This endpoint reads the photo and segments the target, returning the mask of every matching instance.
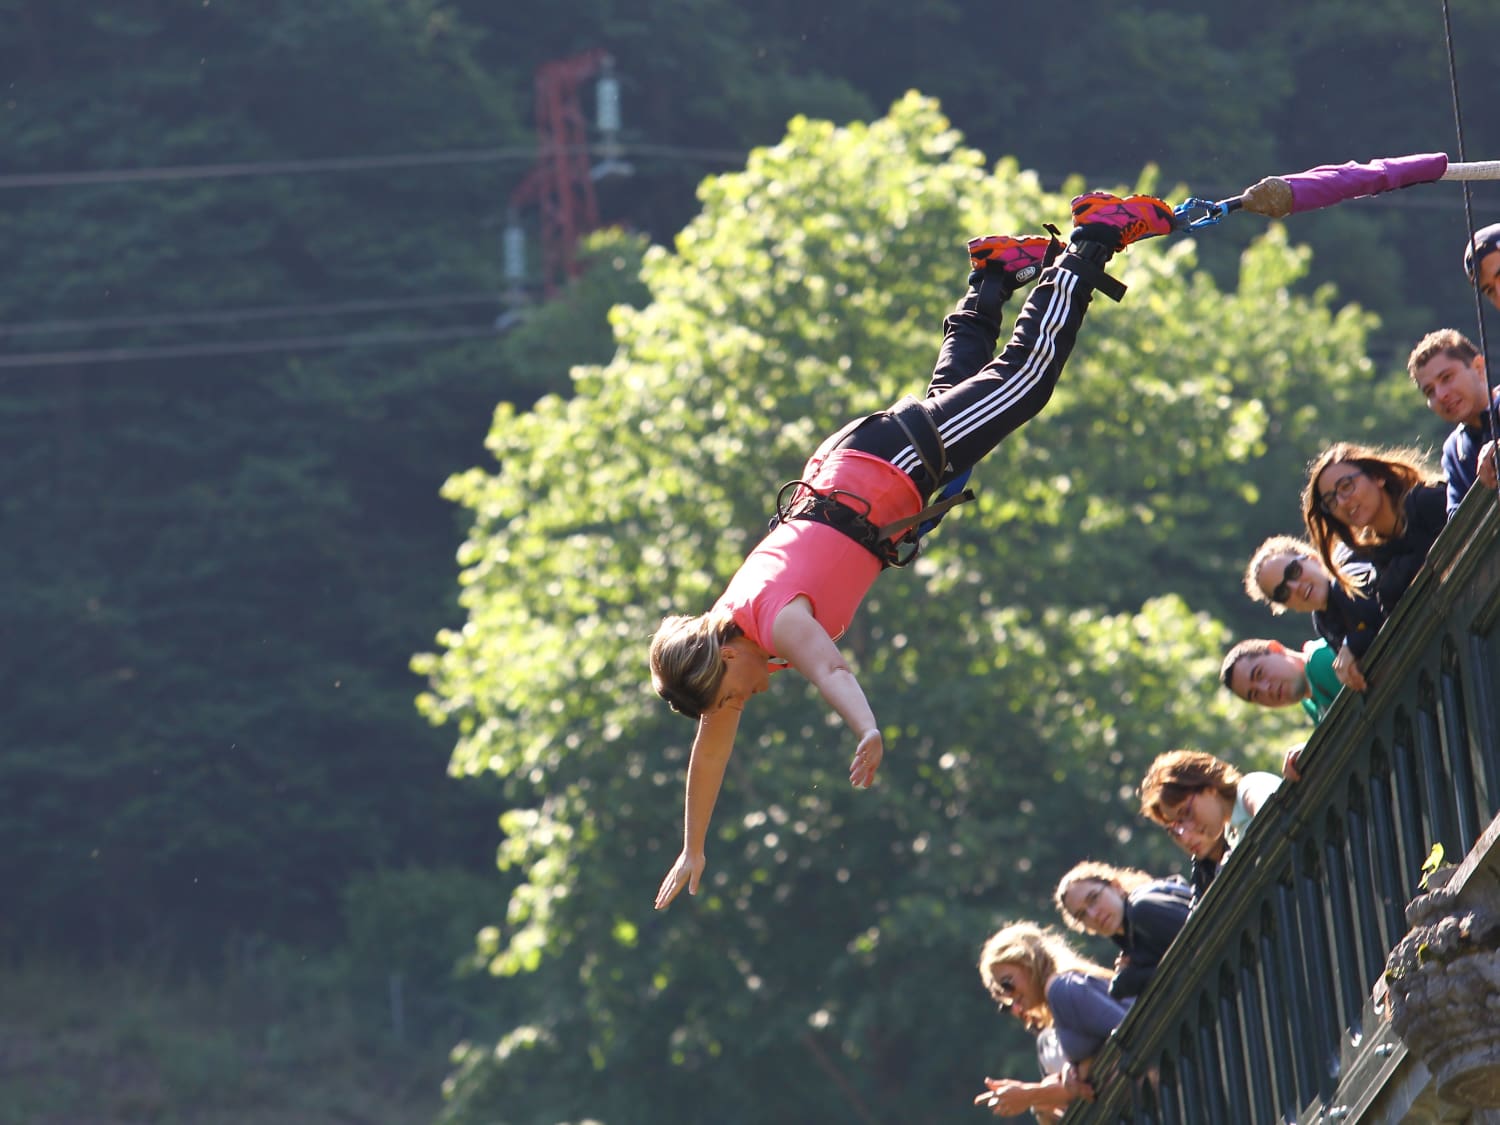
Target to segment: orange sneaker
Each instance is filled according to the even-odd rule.
[[[1119,236],[1119,249],[1143,238],[1168,234],[1175,230],[1173,209],[1161,199],[1143,195],[1134,195],[1124,198],[1109,193],[1095,191],[1078,196],[1072,202],[1072,212],[1075,229],[1087,226],[1102,226],[1112,228]]]
[[[1035,279],[1046,264],[1049,248],[1053,246],[1053,240],[1042,236],[1027,236],[1023,237],[990,235],[968,241],[968,247],[972,268],[976,273],[1000,274],[1009,289],[1014,289]]]

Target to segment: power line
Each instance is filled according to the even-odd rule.
[[[109,348],[27,353],[0,357],[0,369],[34,368],[68,365],[86,365],[168,359],[238,356],[293,351],[454,341],[495,336],[494,326],[417,330],[399,330],[358,334],[284,337],[245,342]]]
[[[378,155],[152,167],[71,172],[53,172],[0,175],[0,190],[27,188],[60,187],[291,175],[479,164],[536,159],[539,153],[534,145]],[[745,151],[691,148],[678,146],[641,144],[619,146],[622,156],[686,158],[711,163],[735,163],[744,161]],[[589,151],[588,146],[573,146],[569,151]]]
[[[0,176],[0,189],[134,183],[303,174],[497,162],[512,159],[534,159],[536,153],[533,147],[515,147],[366,156],[193,165],[182,165],[72,172],[29,173]]]
[[[495,293],[456,293],[422,297],[355,300],[331,303],[247,307],[212,310],[198,313],[152,314],[0,324],[0,337],[95,331],[100,329],[166,327],[239,323],[277,319],[332,316],[353,313],[437,309],[464,306],[500,304],[501,298]]]
[[[245,178],[481,164],[536,159],[539,154],[534,145],[359,156],[260,161],[67,172],[28,173],[0,175],[0,190],[142,183],[158,183],[227,178]],[[749,153],[739,150],[638,143],[619,145],[615,150],[620,157],[689,159],[697,162],[742,165]],[[1429,194],[1387,193],[1360,201],[1364,206],[1385,209],[1447,210],[1462,205],[1462,200],[1448,200]],[[1199,195],[1217,197],[1237,194],[1241,188],[1193,187]],[[1135,176],[1095,175],[1084,177],[1091,182],[1132,182]],[[1059,185],[1074,177],[1037,172],[1041,181]],[[590,146],[567,146],[566,152],[590,151]]]

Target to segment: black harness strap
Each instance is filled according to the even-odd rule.
[[[974,498],[973,490],[967,490],[926,506],[915,515],[883,525],[876,525],[869,517],[870,504],[865,498],[846,490],[835,489],[822,493],[801,479],[784,483],[776,496],[776,515],[770,520],[770,529],[793,520],[810,520],[830,527],[856,542],[872,554],[884,568],[908,566],[920,552],[919,526],[926,521],[939,517],[953,507]],[[901,543],[909,544],[909,549],[903,553],[900,548]]]
[[[883,567],[906,567],[919,553],[922,524],[934,523],[953,507],[975,498],[970,488],[930,503],[911,516],[879,526],[869,518],[871,505],[867,499],[846,490],[835,489],[824,493],[801,479],[783,484],[776,497],[776,515],[770,520],[770,529],[790,520],[805,519],[825,524],[857,542],[879,560]],[[919,400],[908,394],[882,414],[894,420],[920,459],[931,488],[938,487],[948,466],[945,446],[939,429]],[[852,422],[822,445],[820,455],[839,446],[845,438],[872,416]],[[907,544],[910,548],[903,553],[900,544]]]
[[[934,488],[940,483],[942,474],[947,465],[945,445],[940,432],[930,416],[915,397],[906,395],[886,412],[897,424],[919,457],[931,483]],[[915,421],[918,417],[925,426],[923,430],[926,441],[919,440],[908,419]]]
[[[1106,273],[1103,267],[1076,254],[1061,260],[1058,264],[1060,268],[1069,270],[1095,289],[1116,302],[1121,302],[1127,290],[1127,285]]]
[[[897,533],[907,533],[930,520],[938,520],[951,509],[962,503],[974,500],[975,494],[971,488],[964,490],[928,505],[912,516],[886,524],[878,529],[882,538],[893,538],[899,541],[907,537]],[[919,541],[919,535],[910,535],[910,541],[916,545]],[[897,565],[907,565],[908,559]],[[914,550],[911,557],[915,557]]]

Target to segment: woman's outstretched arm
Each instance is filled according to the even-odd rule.
[[[655,899],[655,908],[659,910],[669,905],[685,885],[695,896],[706,863],[705,844],[708,828],[733,747],[743,703],[734,702],[706,711],[700,718],[691,751],[686,784],[683,850],[661,884]]]
[[[883,740],[867,698],[844,657],[813,615],[811,604],[805,596],[799,596],[777,614],[773,627],[773,642],[778,653],[817,687],[825,700],[843,719],[859,740],[850,768],[850,782],[858,788],[869,788],[883,759]]]

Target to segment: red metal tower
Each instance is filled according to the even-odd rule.
[[[536,120],[538,156],[536,164],[509,196],[512,225],[522,208],[535,204],[540,215],[541,278],[545,292],[550,296],[560,284],[582,272],[576,250],[580,237],[600,226],[587,138],[587,123],[580,99],[581,86],[593,76],[611,71],[612,61],[606,50],[596,49],[539,66],[535,79]]]

